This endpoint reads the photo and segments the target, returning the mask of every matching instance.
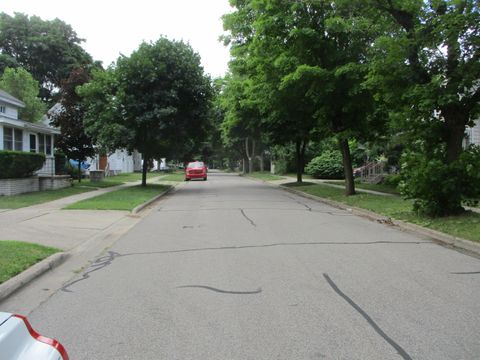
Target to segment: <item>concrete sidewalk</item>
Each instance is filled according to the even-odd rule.
[[[66,206],[70,204],[124,188],[139,185],[141,181],[136,181],[120,185],[96,190],[63,198],[42,204],[16,209],[3,209],[0,213],[0,240],[14,240],[30,242],[58,248],[64,251],[68,251],[106,230],[125,217],[130,215],[129,211],[81,210],[61,210]],[[149,179],[150,183],[158,183],[162,176]]]

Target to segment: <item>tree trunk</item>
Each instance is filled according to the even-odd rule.
[[[248,171],[249,173],[253,172],[253,161],[255,154],[255,140],[252,139],[252,150],[250,153],[249,142],[249,137],[246,137],[245,140],[245,150],[248,161],[248,166],[249,164]]]
[[[264,172],[264,161],[263,152],[258,156],[260,163],[260,171],[263,172]]]
[[[78,182],[81,183],[81,160],[78,160]]]
[[[299,183],[303,182],[302,175],[303,175],[303,171],[304,153],[302,157],[302,144],[301,140],[297,140],[295,145],[296,157],[296,162],[297,178],[297,182]]]
[[[339,143],[342,155],[344,171],[345,179],[345,195],[347,196],[355,194],[355,187],[353,173],[351,157],[348,141],[347,139],[339,139]]]
[[[145,155],[143,157],[142,175],[142,182],[141,184],[144,188],[146,185],[147,178],[148,164],[149,158]]]
[[[445,114],[445,124],[446,128],[445,135],[447,163],[451,163],[457,160],[461,154],[463,150],[463,141],[465,134],[465,127],[466,121],[462,118],[461,118],[456,114]]]

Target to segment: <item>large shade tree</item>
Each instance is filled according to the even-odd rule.
[[[36,16],[30,16],[20,13],[16,13],[12,16],[5,13],[0,13],[0,73],[7,67],[23,67],[39,82],[41,91],[40,96],[43,100],[50,103],[60,87],[63,80],[67,79],[73,69],[92,63],[92,58],[81,46],[83,39],[79,38],[71,26],[58,19],[50,20],[43,20]]]
[[[67,79],[63,81],[60,93],[61,97],[59,104],[54,107],[49,115],[51,124],[59,128],[61,132],[60,136],[56,140],[56,147],[62,150],[65,155],[70,159],[78,161],[78,180],[81,181],[81,163],[95,154],[95,150],[94,145],[90,136],[85,133],[84,120],[86,113],[86,107],[77,93],[76,88],[88,82],[90,78],[88,71],[82,68],[79,68],[72,71]]]
[[[225,39],[231,43],[233,59],[231,66],[233,72],[243,73],[254,82],[252,98],[256,100],[263,113],[263,127],[273,141],[278,144],[294,143],[295,147],[298,181],[302,180],[307,145],[314,137],[335,135],[342,151],[347,195],[355,194],[350,150],[348,144],[348,138],[363,136],[373,108],[373,97],[363,84],[368,68],[365,63],[365,56],[377,30],[374,22],[357,15],[361,7],[359,2],[335,1],[307,1],[295,2],[275,0],[261,0],[251,1],[235,0],[230,3],[236,7],[236,12],[224,16],[224,26],[230,33]]]
[[[199,55],[188,45],[180,41],[172,41],[161,37],[156,43],[144,43],[129,57],[123,56],[118,59],[117,63],[106,71],[95,71],[91,82],[82,87],[81,93],[88,105],[88,115],[85,122],[87,132],[91,134],[97,144],[107,150],[112,151],[120,147],[130,151],[137,150],[143,154],[142,185],[146,186],[146,175],[149,161],[154,158],[167,157],[180,159],[189,154],[194,154],[205,139],[212,93],[210,81],[204,74]]]
[[[480,114],[480,6],[478,0],[443,0],[413,1],[371,0],[364,3],[364,10],[389,27],[384,33],[376,39],[370,59],[371,68],[369,83],[377,92],[377,96],[390,108],[390,117],[398,131],[409,135],[408,154],[404,159],[405,185],[403,189],[407,196],[415,199],[416,208],[432,215],[447,215],[462,211],[462,201],[480,196],[480,178],[477,165],[480,161],[474,152],[462,148],[466,125],[470,125]]]

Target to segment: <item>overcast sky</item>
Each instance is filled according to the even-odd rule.
[[[218,37],[223,34],[222,22],[219,18],[224,14],[232,11],[227,0],[138,0],[128,1],[84,0],[80,1],[56,0],[0,0],[0,11],[12,15],[17,12],[38,16],[45,20],[58,18],[71,25],[80,37],[86,40],[82,45],[92,56],[96,60],[102,60],[105,68],[121,54],[128,55],[137,48],[142,41],[156,41],[162,34],[170,39],[183,40],[190,43],[193,49],[200,54],[205,71],[214,77],[221,76],[226,72],[229,55],[228,50],[218,41]]]

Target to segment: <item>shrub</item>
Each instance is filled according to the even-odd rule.
[[[315,178],[334,179],[344,179],[344,173],[342,161],[342,156],[340,151],[334,150],[325,150],[321,155],[314,158],[310,162],[306,167],[306,173],[311,175]]]
[[[42,168],[45,161],[45,156],[44,154],[15,151],[2,151],[0,153],[0,178],[4,179],[9,178],[23,178],[31,176],[36,171]]]
[[[463,211],[462,203],[473,205],[477,203],[480,197],[480,147],[476,146],[464,151],[458,160],[447,164],[442,157],[430,157],[417,153],[409,153],[404,156],[404,162],[402,172],[402,181],[400,185],[400,189],[404,197],[414,199],[414,210],[432,216],[445,216],[459,213]]]
[[[386,185],[394,187],[398,187],[402,179],[401,175],[399,174],[392,174],[388,175],[384,178],[383,183]]]

